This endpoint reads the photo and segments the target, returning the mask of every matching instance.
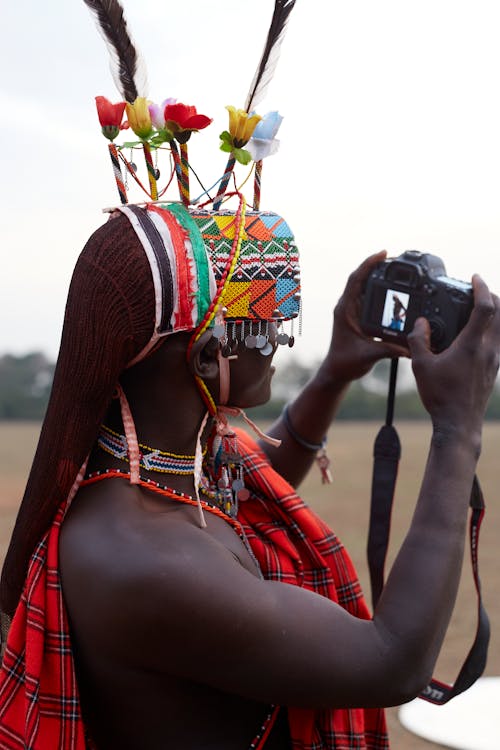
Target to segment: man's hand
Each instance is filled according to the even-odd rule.
[[[492,294],[483,280],[476,274],[472,280],[474,292],[474,306],[469,321],[449,347],[437,355],[430,351],[430,329],[428,321],[424,318],[416,319],[413,331],[408,337],[413,369],[422,402],[430,414],[435,428],[441,431],[474,435],[479,434],[487,403],[494,384],[499,365],[500,343],[500,299]]]
[[[384,260],[386,256],[386,251],[382,251],[367,258],[350,276],[344,291],[334,310],[334,325],[330,348],[322,368],[333,378],[338,382],[343,382],[347,383],[368,373],[377,361],[384,358],[403,357],[409,357],[408,348],[390,343],[376,341],[363,333],[360,326],[361,310],[361,298],[364,285],[368,277],[376,265]]]

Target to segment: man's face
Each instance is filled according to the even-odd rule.
[[[271,397],[271,380],[275,370],[272,364],[273,357],[277,347],[277,328],[275,323],[262,324],[246,322],[244,328],[245,335],[258,336],[264,329],[272,350],[267,354],[262,354],[261,351],[268,351],[268,349],[248,348],[242,340],[241,323],[235,326],[235,332],[238,343],[236,358],[230,360],[230,388],[229,405],[244,408],[252,407],[266,403]]]

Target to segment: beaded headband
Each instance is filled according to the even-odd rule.
[[[129,33],[120,3],[116,0],[83,0],[96,16],[98,27],[110,50],[113,76],[124,101],[113,104],[103,97],[95,97],[102,134],[109,140],[108,146],[120,202],[118,209],[127,216],[143,246],[151,267],[156,295],[156,323],[151,341],[133,362],[141,360],[161,336],[184,330],[195,330],[194,341],[208,328],[212,328],[226,356],[239,341],[266,354],[272,350],[266,335],[271,321],[279,326],[278,343],[293,345],[293,326],[287,334],[282,323],[299,317],[300,310],[300,279],[297,250],[292,232],[285,221],[274,213],[260,211],[260,190],[263,159],[277,151],[276,135],[282,119],[276,111],[261,117],[252,110],[263,97],[274,71],[287,22],[296,0],[276,0],[266,44],[243,109],[228,106],[229,128],[221,134],[221,150],[229,155],[223,175],[195,200],[191,200],[190,175],[196,175],[189,162],[188,142],[192,134],[208,127],[212,120],[192,107],[167,98],[160,106],[147,100],[144,67]],[[247,212],[245,199],[238,189],[226,192],[237,163],[249,166],[254,176],[253,207]],[[147,196],[144,204],[128,202],[129,180],[133,180]],[[139,150],[144,154],[148,187],[139,177],[133,154]],[[167,183],[160,189],[159,157],[168,157]],[[114,140],[129,127],[138,139],[117,145]],[[169,203],[166,194],[175,178],[179,193],[179,203]],[[237,197],[240,205],[236,211],[221,209],[222,203],[233,196]],[[129,121],[122,123],[125,112]]]

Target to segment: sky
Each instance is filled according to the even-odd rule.
[[[449,275],[466,281],[478,271],[494,291],[500,292],[500,44],[500,6],[496,0],[420,0],[350,0],[296,0],[275,76],[258,111],[278,110],[283,116],[280,152],[264,161],[261,207],[282,214],[294,231],[301,254],[303,295],[303,331],[293,355],[307,361],[317,360],[328,347],[333,309],[350,272],[368,255],[384,248],[394,257],[409,247],[442,256]],[[95,114],[94,95],[119,100],[109,69],[107,51],[83,0],[46,0],[42,3],[0,3],[0,21],[4,32],[0,52],[3,74],[0,86],[1,199],[0,354],[44,350],[51,358],[57,355],[67,289],[75,262],[88,237],[106,219],[100,209],[117,201],[106,145]],[[148,69],[150,99],[159,102],[171,95],[215,119],[211,126],[190,140],[190,159],[205,184],[211,185],[223,172],[226,156],[219,151],[219,133],[227,127],[226,104],[242,107],[263,47],[274,4],[273,0],[185,0],[181,4],[154,0],[123,0],[130,28]],[[240,168],[237,179],[243,181],[247,170]]]

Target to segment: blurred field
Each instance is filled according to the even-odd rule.
[[[334,484],[326,487],[321,484],[318,470],[314,468],[301,489],[301,494],[333,528],[347,547],[356,565],[365,591],[369,591],[365,556],[372,464],[372,445],[379,427],[376,423],[339,423],[331,431],[328,450],[333,466]],[[489,661],[485,675],[500,675],[500,616],[499,575],[500,505],[498,497],[500,470],[500,423],[488,423],[484,429],[483,450],[478,471],[487,504],[487,514],[481,531],[480,564],[484,598],[492,626]],[[13,522],[37,441],[39,425],[27,423],[0,423],[0,560],[4,556]],[[404,536],[410,520],[425,462],[430,434],[427,423],[409,422],[397,425],[402,444],[403,454],[399,474],[392,524],[389,565]],[[476,621],[476,601],[469,560],[467,556],[457,605],[435,675],[446,681],[454,680],[474,638]],[[407,733],[398,723],[395,709],[389,709],[388,714],[393,750],[430,750],[436,746]]]

